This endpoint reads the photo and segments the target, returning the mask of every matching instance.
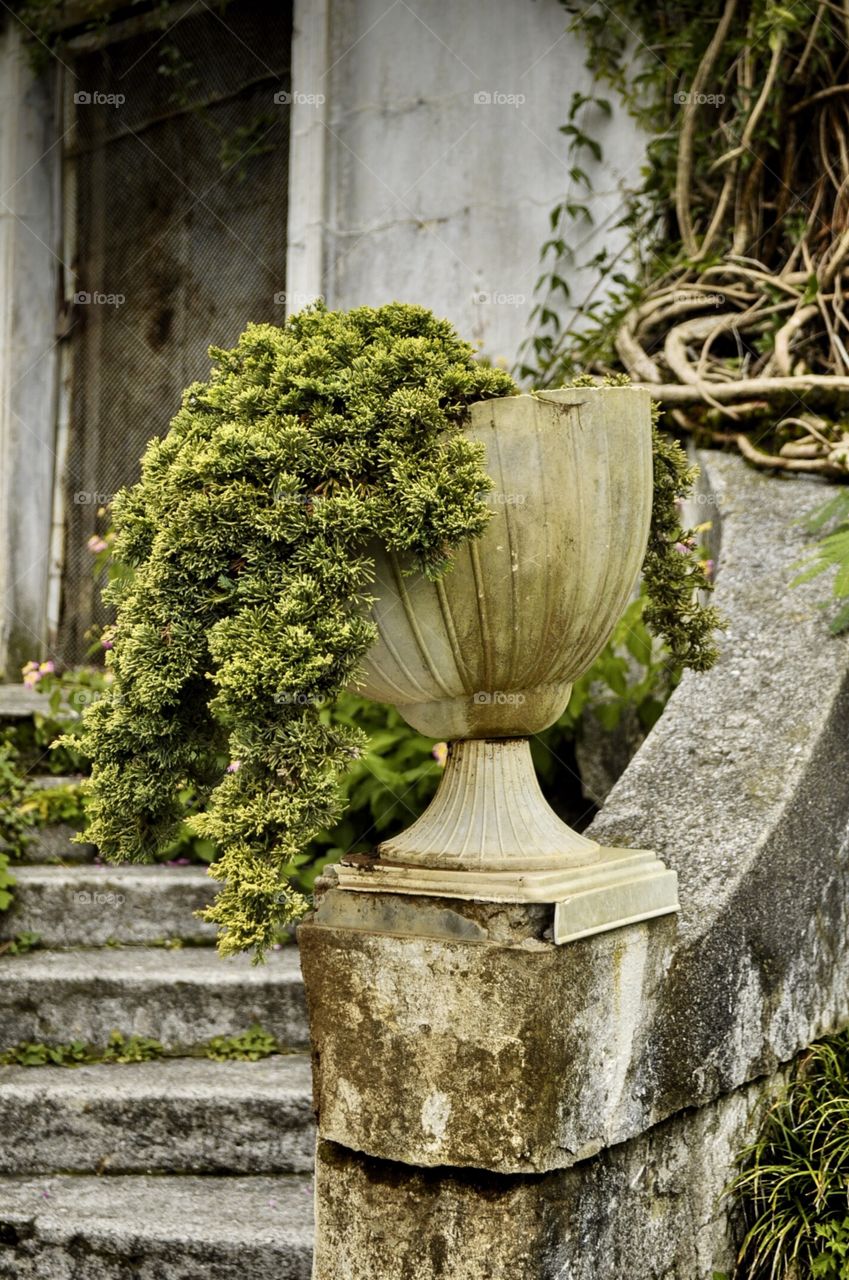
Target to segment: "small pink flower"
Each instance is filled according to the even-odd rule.
[[[95,534],[88,539],[87,546],[88,550],[93,554],[98,554],[106,550],[108,546],[107,541],[100,536]]]
[[[240,769],[241,765],[241,760],[236,760],[229,763],[226,771],[229,773],[236,773]]]
[[[28,662],[22,669],[23,683],[30,688],[34,688],[45,675],[53,674],[55,671],[55,663],[51,660],[47,660],[39,664],[34,661]]]
[[[438,742],[432,749],[432,756],[442,768],[446,765],[448,754],[448,746],[446,742]]]

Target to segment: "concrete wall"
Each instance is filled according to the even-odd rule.
[[[471,0],[418,0],[414,6],[399,0],[303,0],[297,7],[293,70],[293,158],[290,193],[290,310],[317,293],[339,308],[397,300],[419,302],[444,315],[488,354],[512,365],[528,329],[541,246],[550,234],[549,211],[574,187],[568,175],[567,139],[558,129],[566,119],[573,90],[590,87],[579,41],[566,30],[568,17],[558,0],[491,0],[485,7]],[[595,231],[576,231],[575,250],[584,262],[605,243],[615,250],[623,241],[611,228],[621,210],[620,183],[635,183],[644,153],[632,122],[621,111],[585,121],[605,148],[603,165],[584,152],[580,161],[592,178]],[[591,283],[593,273],[568,273],[576,301]]]
[[[55,456],[54,445],[57,301],[55,206],[56,152],[51,103],[45,82],[35,80],[27,63],[17,23],[6,22],[0,30],[0,672],[17,679],[20,664],[30,657],[43,657],[47,634],[47,597]]]

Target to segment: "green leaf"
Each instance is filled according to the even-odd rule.
[[[830,632],[835,635],[841,634],[849,629],[849,602],[841,608],[830,622],[829,627]]]
[[[819,283],[818,278],[815,273],[811,273],[807,279],[805,289],[802,298],[802,303],[805,305],[814,301],[819,292]]]

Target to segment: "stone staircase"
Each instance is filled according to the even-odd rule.
[[[0,1068],[0,1279],[11,1280],[241,1280],[247,1275],[302,1280],[311,1270],[313,1126],[306,1018],[297,951],[293,944],[271,954],[266,965],[254,968],[246,957],[224,961],[214,952],[212,931],[191,914],[208,900],[213,888],[202,868],[164,866],[115,869],[77,861],[73,853],[67,861],[18,866],[14,906],[0,916],[0,943],[28,932],[39,934],[40,947],[23,954],[0,954],[0,1051],[23,1042],[106,1044],[113,1030],[160,1040],[169,1056],[136,1063]],[[211,1037],[238,1035],[257,1023],[277,1038],[286,1051],[257,1061],[215,1061],[200,1055]]]

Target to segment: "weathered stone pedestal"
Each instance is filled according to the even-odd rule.
[[[664,714],[586,834],[604,846],[652,848],[679,877],[681,912],[555,946],[552,907],[537,903],[476,903],[450,898],[329,889],[299,934],[310,1013],[318,1126],[316,1280],[699,1280],[734,1270],[735,1224],[723,1192],[732,1175],[734,1155],[754,1134],[759,1104],[770,1097],[787,1063],[816,1037],[849,1021],[849,638],[826,638],[818,583],[787,587],[806,539],[799,521],[828,496],[823,486],[779,483],[752,473],[733,458],[706,458],[714,488],[702,495],[722,538],[717,599],[729,622],[720,663],[705,676],[686,675]]]
[[[554,907],[540,904],[496,904],[384,894],[354,894],[335,889],[323,894],[313,920],[298,932],[310,1010],[311,1038],[316,1063],[315,1090],[322,1138],[378,1158],[420,1166],[468,1167],[502,1173],[540,1173],[592,1155],[604,1141],[597,1122],[616,1083],[617,1062],[630,1048],[630,1032],[638,1015],[639,990],[623,985],[615,932],[589,952],[581,942],[558,948],[551,940]],[[585,1052],[588,1034],[597,1046],[591,1060]],[[662,921],[656,926],[668,932],[675,926]]]
[[[635,1079],[629,1070],[640,1021],[646,963],[657,974],[677,931],[674,916],[561,947],[551,941],[554,907],[534,904],[490,904],[330,890],[321,895],[314,918],[300,929],[301,956],[310,1009],[319,1141],[317,1157],[315,1280],[561,1280],[566,1277],[639,1276],[640,1235],[660,1186],[699,1175],[703,1154],[689,1136],[656,1155],[647,1141],[620,1145],[617,1159],[597,1161],[589,1177],[587,1161],[622,1136],[622,1126],[641,1113],[657,1083],[645,1067]],[[703,1208],[684,1197],[673,1218],[659,1229],[658,1255],[675,1249],[672,1226],[683,1232]],[[722,1116],[706,1123],[709,1142],[727,1162],[733,1153]],[[610,1252],[610,1270],[588,1268],[600,1247]],[[621,1203],[606,1223],[599,1216],[614,1195]],[[619,1271],[613,1258],[628,1259],[635,1269]],[[582,1252],[587,1257],[585,1270],[572,1264]],[[683,1170],[686,1149],[695,1168]],[[643,1181],[649,1163],[658,1167]]]
[[[552,1262],[569,1258],[571,1234],[586,1230],[599,1206],[568,1170],[611,1144],[623,1093],[648,1095],[652,1082],[626,1079],[640,1007],[650,928],[656,957],[673,942],[675,916],[563,946],[552,943],[554,907],[540,904],[490,904],[331,889],[321,896],[313,919],[300,929],[302,965],[309,999],[318,1131],[316,1280],[548,1280],[573,1274]],[[633,1155],[615,1181],[634,1178]]]

